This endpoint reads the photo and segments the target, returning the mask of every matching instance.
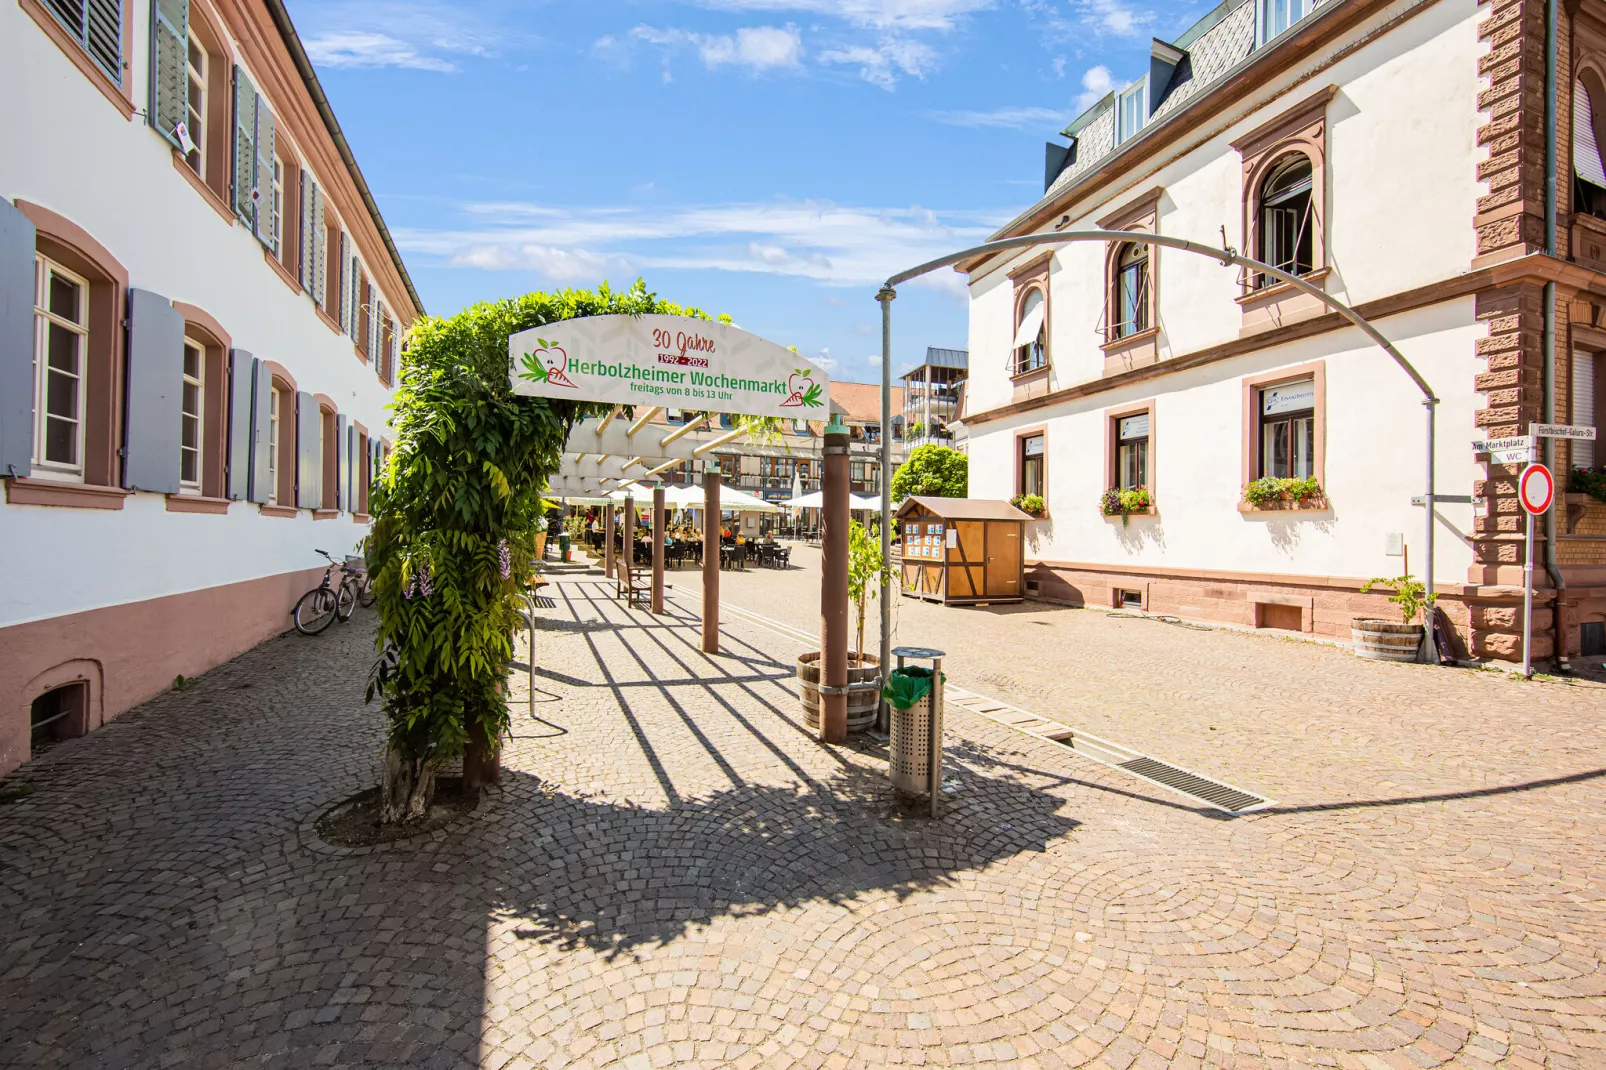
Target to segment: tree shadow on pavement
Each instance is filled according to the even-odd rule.
[[[511,826],[499,840],[498,887],[506,891],[498,913],[529,923],[516,931],[520,937],[613,955],[644,945],[662,945],[723,915],[752,916],[813,901],[846,902],[865,892],[891,891],[900,898],[1025,852],[1042,851],[1079,824],[1058,812],[1064,801],[1013,778],[966,773],[945,797],[943,815],[935,821],[925,816],[926,801],[895,796],[884,774],[857,767],[814,789],[750,784],[657,808],[601,801],[545,790],[536,778],[504,771],[504,798],[498,803]]]

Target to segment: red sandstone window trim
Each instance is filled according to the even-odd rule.
[[[1313,406],[1314,438],[1312,457],[1312,474],[1325,490],[1327,486],[1325,469],[1326,399],[1325,360],[1279,368],[1242,379],[1242,406],[1240,486],[1259,477],[1260,433],[1261,424],[1259,396],[1262,389],[1305,379],[1314,379],[1315,397]]]

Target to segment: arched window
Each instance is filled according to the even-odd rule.
[[[1115,277],[1115,306],[1110,335],[1112,339],[1124,338],[1146,331],[1150,325],[1149,292],[1149,248],[1145,245],[1131,243],[1121,246],[1116,262]]]
[[[1306,274],[1314,268],[1313,168],[1310,159],[1302,153],[1292,153],[1275,163],[1262,183],[1257,201],[1258,235],[1256,258],[1285,272],[1298,275]],[[1262,277],[1257,285],[1263,286],[1275,280]]]
[[[1019,306],[1014,347],[1013,374],[1018,375],[1042,368],[1046,365],[1046,300],[1042,287],[1032,286],[1026,293]]]
[[[1575,211],[1606,218],[1606,168],[1603,163],[1595,121],[1594,98],[1583,80],[1575,81],[1573,103],[1573,158]]]

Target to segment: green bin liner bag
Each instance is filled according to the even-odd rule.
[[[899,709],[909,709],[928,695],[932,686],[932,670],[928,668],[914,666],[892,670],[881,694],[891,705]],[[942,680],[946,681],[945,673]]]

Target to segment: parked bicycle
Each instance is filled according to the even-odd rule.
[[[304,594],[292,612],[296,631],[309,636],[319,634],[337,619],[348,621],[358,604],[368,607],[376,600],[362,558],[348,557],[343,564],[335,561],[330,554],[320,549],[315,551],[329,561],[319,586]],[[341,572],[338,589],[331,580],[337,567]]]

